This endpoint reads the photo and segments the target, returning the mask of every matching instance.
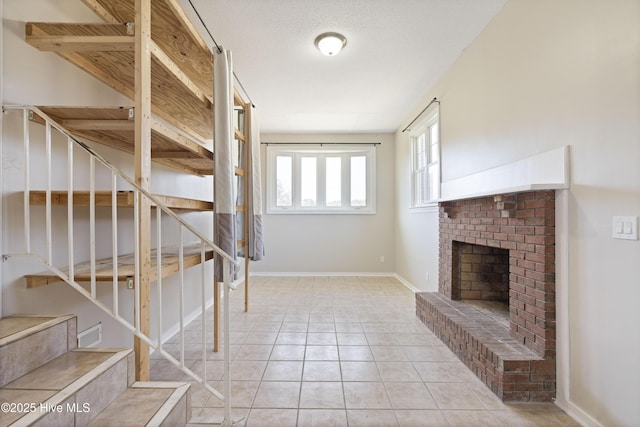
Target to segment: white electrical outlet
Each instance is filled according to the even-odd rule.
[[[428,281],[429,281],[429,274],[427,271],[425,274],[425,280]]]
[[[384,263],[385,262],[385,258],[384,255],[382,256],[380,256],[380,263]]]
[[[613,219],[613,225],[612,223],[613,231],[612,235],[614,239],[634,240],[638,240],[638,216],[614,216]]]

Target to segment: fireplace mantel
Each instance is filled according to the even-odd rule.
[[[542,153],[504,165],[493,168],[442,183],[441,190],[442,196],[439,201],[450,201],[474,198],[492,195],[543,190],[555,190],[569,188],[570,182],[569,166],[570,162],[570,146],[565,146]]]

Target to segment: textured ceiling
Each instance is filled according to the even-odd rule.
[[[259,111],[262,132],[394,132],[419,105],[431,88],[501,8],[507,0],[190,0],[219,44],[232,51],[234,71]],[[349,41],[344,50],[336,57],[326,57],[315,49],[314,40],[318,34],[328,31],[341,32]],[[210,39],[187,0],[180,0],[186,12],[206,40]]]

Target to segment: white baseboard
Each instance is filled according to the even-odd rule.
[[[589,427],[605,427],[600,423],[582,409],[573,403],[569,401],[564,401],[556,400],[556,405],[582,426]]]
[[[331,276],[336,277],[352,277],[356,276],[375,277],[395,277],[395,273],[387,272],[251,272],[249,276],[260,277],[276,277],[280,276],[285,277],[310,277],[314,276],[323,277],[327,277]]]
[[[414,293],[421,292],[420,290],[415,287],[408,281],[397,273],[394,273],[393,277],[397,279],[399,281]]]
[[[162,342],[165,343],[176,334],[180,331],[180,324],[176,324],[168,330],[162,334]],[[197,308],[191,312],[185,317],[184,322],[184,327],[188,326],[191,322],[201,315],[201,308]],[[206,301],[205,308],[207,310],[213,306],[213,297]],[[150,348],[150,353],[153,353],[154,349]]]

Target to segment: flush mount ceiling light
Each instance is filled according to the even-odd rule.
[[[347,42],[346,38],[342,35],[338,33],[334,32],[327,32],[319,35],[315,40],[315,44],[319,51],[325,55],[330,56],[334,56],[338,54],[346,44]]]

